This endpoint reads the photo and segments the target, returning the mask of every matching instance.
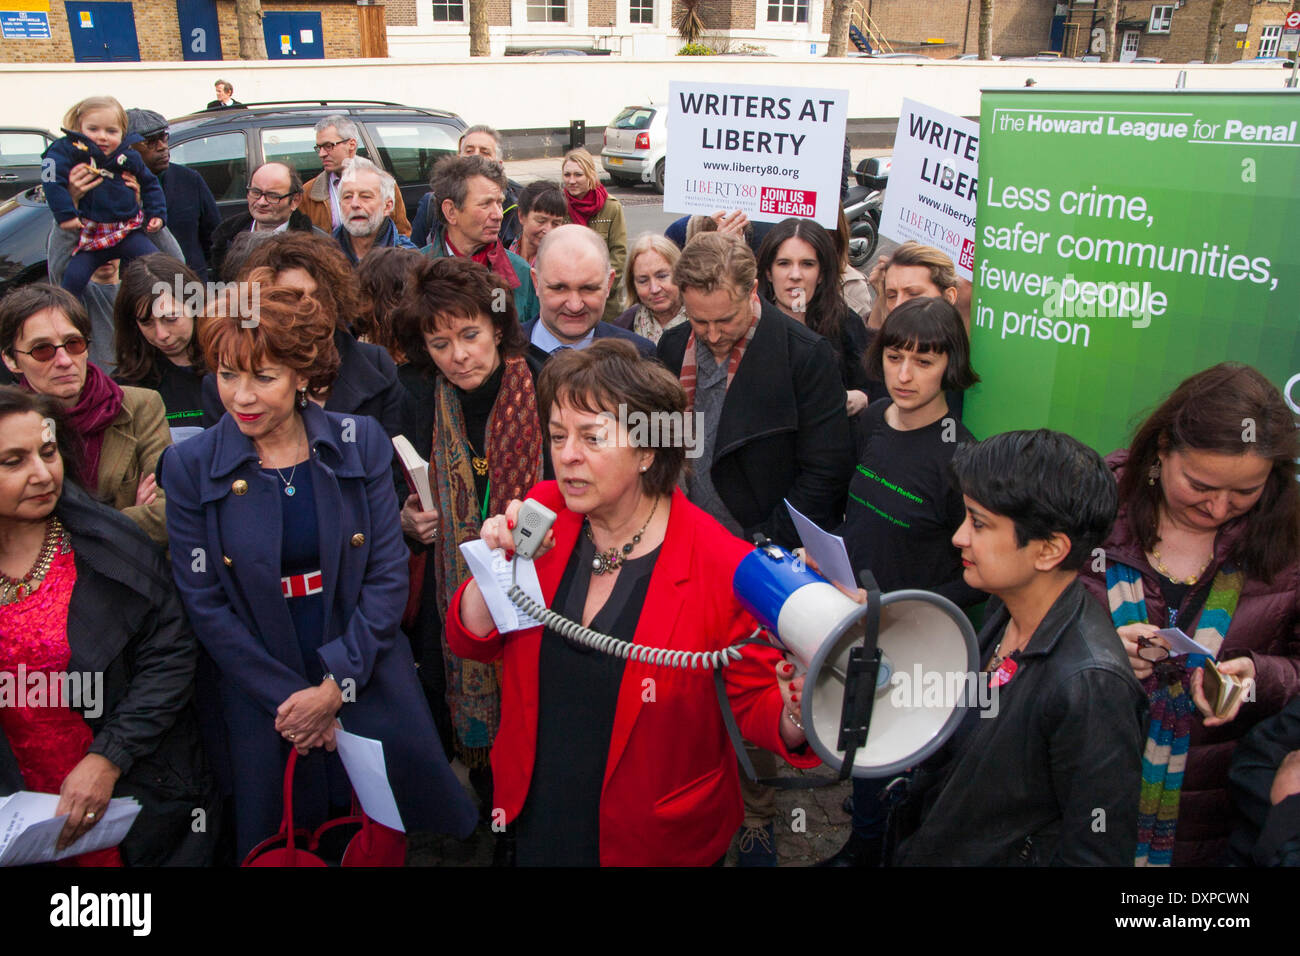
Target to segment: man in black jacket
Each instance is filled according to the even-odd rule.
[[[183,251],[186,263],[206,282],[208,278],[208,259],[212,233],[222,221],[214,198],[206,182],[200,174],[182,165],[171,163],[168,143],[169,129],[166,119],[160,113],[143,109],[127,110],[129,133],[137,133],[144,138],[134,146],[150,171],[159,179],[164,191],[167,207],[167,226]]]
[[[223,275],[224,263],[232,242],[239,235],[246,232],[267,236],[284,231],[319,232],[322,236],[329,235],[315,227],[309,218],[299,211],[303,192],[303,183],[297,171],[291,166],[277,162],[268,162],[257,168],[250,178],[247,193],[248,212],[239,214],[221,223],[212,234],[210,260],[213,276],[217,278],[232,278]]]
[[[747,541],[757,532],[790,549],[801,544],[783,499],[819,525],[831,529],[842,521],[847,486],[853,466],[853,449],[837,362],[829,342],[758,298],[754,254],[744,243],[716,233],[705,233],[690,242],[674,270],[674,281],[682,293],[689,322],[666,331],[658,346],[658,356],[688,390],[688,409],[702,415],[703,446],[692,450],[696,456],[687,497]]]
[[[922,683],[965,689],[949,706],[967,706],[975,698],[946,750],[926,763],[919,777],[942,781],[929,790],[918,829],[898,850],[896,862],[903,865],[1134,865],[1147,702],[1109,615],[1079,584],[1078,571],[1105,538],[1117,511],[1118,495],[1109,469],[1094,451],[1059,431],[1006,432],[958,449],[952,463],[966,506],[966,519],[952,539],[961,552],[966,583],[993,595],[980,636],[980,673],[968,675],[924,674]],[[928,706],[928,689],[895,680],[891,698],[905,706]]]

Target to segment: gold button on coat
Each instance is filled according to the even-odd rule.
[[[228,556],[223,555],[223,563],[228,567],[233,566],[233,560]]]
[[[248,490],[248,484],[246,480],[242,479],[237,479],[232,484],[232,490],[235,495],[240,496],[245,495]]]
[[[358,532],[351,537],[351,545],[354,547],[361,547],[365,542],[365,535]]]

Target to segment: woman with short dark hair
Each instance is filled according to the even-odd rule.
[[[80,436],[84,451],[79,481],[95,496],[135,520],[155,542],[165,543],[164,496],[155,484],[154,473],[159,457],[171,441],[161,397],[153,390],[118,385],[86,356],[92,327],[81,301],[65,290],[42,282],[19,288],[0,301],[0,350],[5,364],[19,379],[19,385],[53,399],[65,412],[68,423]]]
[[[1224,362],[1184,380],[1138,428],[1129,448],[1107,458],[1119,482],[1120,514],[1104,545],[1105,561],[1088,562],[1083,578],[1096,599],[1109,608],[1133,670],[1150,697],[1152,712],[1142,773],[1143,790],[1137,859],[1149,865],[1208,865],[1220,861],[1233,820],[1226,775],[1237,740],[1300,693],[1300,501],[1295,462],[1300,452],[1294,417],[1281,392],[1255,368]],[[1211,667],[1254,686],[1235,705],[1220,710],[1207,699],[1205,675]],[[1200,655],[1171,657],[1157,629],[1176,626],[1212,652],[1217,664],[1202,665]]]
[[[1145,696],[1134,678],[1111,622],[1076,579],[1111,526],[1118,500],[1113,479],[1098,454],[1065,434],[1042,429],[1004,433],[958,449],[951,464],[965,504],[965,519],[951,541],[960,550],[966,584],[992,595],[979,639],[978,706],[970,707],[951,741],[908,782],[924,809],[917,829],[899,849],[896,862],[906,865],[1024,866],[1067,865],[1128,865],[1136,836]],[[927,795],[923,781],[938,779]]]
[[[301,290],[275,285],[275,273],[266,267],[249,272],[248,282],[260,284],[255,301],[242,290],[212,304],[199,336],[227,413],[217,424],[163,456],[159,481],[170,489],[167,519],[173,572],[195,631],[215,665],[214,709],[204,715],[225,785],[235,796],[236,844],[241,855],[275,832],[281,818],[281,779],[290,746],[299,752],[295,806],[299,822],[314,825],[350,810],[349,782],[333,749],[337,717],[350,732],[382,741],[389,781],[406,829],[440,829],[464,837],[473,826],[473,809],[449,768],[418,686],[409,646],[396,636],[407,593],[407,561],[396,516],[391,444],[377,423],[364,416],[324,412],[313,399],[331,386],[340,362],[334,343],[335,315]]]
[[[721,861],[742,817],[736,761],[708,672],[658,667],[602,653],[538,627],[499,635],[476,582],[471,578],[454,595],[447,613],[447,639],[454,652],[486,662],[500,661],[504,681],[501,723],[493,748],[494,802],[515,825],[520,865],[710,865]],[[735,567],[751,549],[687,500],[677,485],[686,460],[684,442],[664,438],[665,423],[684,425],[687,396],[673,375],[657,362],[641,359],[629,344],[609,339],[552,356],[540,376],[538,390],[557,480],[536,485],[529,495],[558,515],[535,560],[543,598],[556,612],[619,640],[691,652],[718,651],[747,637],[756,626],[731,592]],[[753,644],[722,675],[743,736],[801,767],[814,765],[796,715],[802,680],[778,679],[779,653]],[[513,548],[511,530],[524,502],[515,499],[482,526],[482,538],[489,548]],[[648,421],[656,422],[660,441],[650,442]]]
[[[116,370],[113,379],[120,384],[151,388],[162,396],[173,443],[190,437],[217,420],[203,411],[202,378],[206,371],[195,326],[206,307],[205,285],[194,271],[177,259],[158,253],[132,261],[123,274],[114,307]]]
[[[398,371],[400,380],[413,399],[417,424],[409,437],[418,454],[429,461],[434,510],[422,511],[417,495],[408,496],[402,508],[402,526],[415,557],[413,579],[422,583],[418,611],[408,608],[407,625],[421,665],[421,674],[446,749],[455,753],[469,769],[471,781],[487,809],[492,806],[488,753],[500,722],[500,690],[495,667],[455,655],[443,642],[443,620],[453,595],[470,574],[458,546],[479,536],[482,522],[531,489],[543,476],[544,444],[534,380],[541,367],[529,357],[509,286],[487,267],[464,258],[421,259],[393,316],[397,340],[410,361]]]

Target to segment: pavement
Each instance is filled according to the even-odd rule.
[[[778,791],[776,800],[779,813],[775,824],[776,847],[779,866],[808,866],[835,854],[847,840],[850,832],[850,818],[842,809],[843,799],[851,793],[851,784],[845,783],[818,789]],[[429,833],[412,833],[409,838],[407,866],[446,866],[489,867],[492,863],[495,836],[488,825],[480,825],[465,842]],[[824,767],[805,772],[781,764],[779,777],[793,777],[831,773]],[[465,768],[457,759],[451,766],[473,800]],[[725,865],[734,867],[737,857],[736,842],[734,838]]]

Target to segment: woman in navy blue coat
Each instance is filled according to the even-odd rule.
[[[331,318],[311,296],[262,282],[256,301],[258,315],[209,316],[199,335],[228,412],[216,425],[164,455],[158,480],[175,498],[166,513],[173,569],[190,620],[213,665],[200,697],[210,743],[222,736],[214,762],[235,800],[236,847],[240,856],[276,830],[281,816],[281,780],[290,745],[302,754],[295,781],[296,823],[313,826],[348,809],[348,784],[333,747],[336,718],[347,731],[383,741],[388,773],[406,829],[431,829],[466,837],[477,821],[473,805],[450,771],[416,676],[409,645],[398,629],[407,594],[407,562],[391,475],[392,446],[380,426],[365,416],[328,414],[306,398],[328,386],[338,366]]]

